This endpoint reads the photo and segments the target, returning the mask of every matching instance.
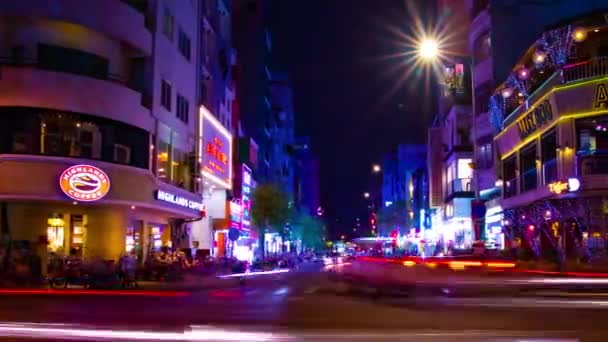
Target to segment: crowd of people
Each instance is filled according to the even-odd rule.
[[[135,251],[122,254],[117,260],[107,260],[95,257],[83,259],[81,251],[72,248],[66,256],[49,250],[45,273],[42,268],[43,261],[32,245],[26,242],[13,242],[10,248],[0,248],[0,286],[32,286],[47,285],[53,287],[81,286],[87,288],[138,288],[138,280],[163,281],[179,281],[188,272],[202,276],[272,270],[279,268],[293,268],[305,260],[309,260],[315,255],[311,253],[283,253],[268,255],[251,263],[239,260],[231,256],[212,257],[208,255],[192,256],[189,250],[173,249],[164,246],[157,251],[150,251],[143,260]]]

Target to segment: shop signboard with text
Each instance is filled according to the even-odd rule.
[[[203,209],[203,205],[201,199],[197,200],[189,199],[185,197],[166,191],[162,190],[157,190],[155,196],[156,200],[172,204],[181,207],[201,212]]]
[[[558,86],[550,90],[534,103],[523,102],[527,109],[517,118],[495,137],[500,154],[506,157],[514,151],[541,135],[554,125],[567,119],[574,119],[608,113],[608,78],[604,78]]]
[[[203,177],[217,186],[228,189],[232,188],[232,136],[228,130],[202,105],[200,111],[201,112],[199,125],[201,136],[199,143],[201,170]]]
[[[250,230],[251,224],[251,204],[252,188],[253,186],[251,169],[247,165],[243,164],[242,169],[242,187],[241,191],[242,197],[241,205],[242,203],[241,229],[246,230]]]

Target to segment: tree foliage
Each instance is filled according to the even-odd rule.
[[[326,232],[326,227],[320,219],[312,216],[307,211],[300,211],[296,216],[291,225],[292,227],[292,234],[294,238],[302,241],[302,247],[308,249],[320,249],[324,247]]]
[[[284,226],[288,219],[289,215],[289,207],[287,195],[279,188],[275,184],[259,184],[253,191],[251,213],[253,223],[259,235],[260,241],[260,250],[263,257],[264,251],[264,234],[269,231],[276,232],[280,230]]]

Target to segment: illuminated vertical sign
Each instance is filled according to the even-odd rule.
[[[203,177],[224,188],[229,189],[232,187],[232,135],[204,106],[200,106],[200,115],[199,130],[201,135],[199,143],[201,170]]]
[[[243,164],[242,169],[242,190],[241,188],[242,199],[241,206],[242,204],[241,225],[241,229],[246,230],[250,230],[251,224],[251,207],[252,181],[252,176],[250,168]]]

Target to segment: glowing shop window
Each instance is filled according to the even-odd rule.
[[[64,247],[64,227],[65,223],[60,215],[53,215],[47,219],[47,230],[48,250],[55,252]]]
[[[473,171],[470,165],[471,162],[472,164],[472,159],[458,159],[457,171],[459,180],[460,179],[469,178],[473,177],[472,176]]]

